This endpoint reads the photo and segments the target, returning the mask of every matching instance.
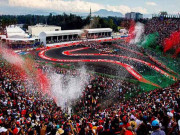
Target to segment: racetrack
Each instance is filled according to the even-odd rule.
[[[75,44],[71,44],[67,44],[59,46],[49,47],[39,52],[39,56],[43,59],[50,61],[58,62],[75,63],[86,63],[89,67],[93,66],[95,69],[95,71],[105,72],[112,73],[127,77],[136,79],[142,82],[153,85],[153,86],[160,87],[160,86],[156,84],[151,82],[143,77],[138,70],[142,67],[150,68],[157,71],[158,72],[165,76],[171,77],[175,80],[176,78],[172,75],[168,73],[152,63],[151,63],[144,61],[144,57],[142,53],[134,51],[130,49],[124,47],[120,47],[123,51],[123,49],[127,51],[130,50],[129,53],[134,53],[139,56],[138,57],[142,55],[142,59],[138,59],[134,54],[133,56],[135,57],[130,57],[126,55],[102,54],[100,54],[97,50],[86,47],[78,44],[79,43]]]

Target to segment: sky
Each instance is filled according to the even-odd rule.
[[[93,12],[97,11],[101,9],[105,9],[111,11],[117,12],[121,12],[123,14],[133,11],[135,12],[139,12],[145,14],[157,14],[161,11],[166,11],[170,14],[176,14],[180,13],[180,0],[0,0],[0,14],[35,14],[39,12],[54,12],[59,13],[63,12],[72,13],[88,13],[91,6],[92,12]]]

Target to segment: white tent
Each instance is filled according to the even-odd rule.
[[[26,34],[24,30],[23,30],[19,27],[12,25],[7,27],[6,26],[7,37],[10,38],[28,38],[29,36],[30,35]]]

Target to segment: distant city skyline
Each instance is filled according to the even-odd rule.
[[[97,11],[101,9],[105,9],[109,11],[120,12],[124,15],[128,12],[139,12],[143,14],[151,14],[158,13],[161,11],[166,11],[170,14],[176,14],[180,13],[180,0],[128,0],[79,0],[0,0],[0,14],[12,14],[16,15],[21,14],[35,14],[39,12],[49,13],[50,12],[55,12],[60,13],[64,12],[71,13],[88,13],[91,6],[92,12],[93,12]]]

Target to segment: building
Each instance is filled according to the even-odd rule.
[[[131,17],[130,19],[135,20],[136,20],[136,13],[134,12],[132,12],[130,13]]]
[[[39,35],[41,32],[52,31],[61,31],[61,27],[57,26],[47,25],[36,24],[38,25],[32,26],[28,26],[28,33],[33,37],[39,37]]]
[[[131,19],[131,13],[126,13],[125,16],[126,19]]]
[[[60,31],[51,31],[41,32],[39,35],[40,42],[44,44],[46,47],[46,44],[58,43],[68,41],[78,40],[78,39],[83,32],[80,30],[64,30]]]
[[[143,14],[139,13],[136,13],[136,20],[143,19]]]
[[[129,12],[131,13],[126,13],[125,16],[126,19],[130,19],[135,20],[143,19],[143,14],[136,12]]]
[[[112,31],[112,29],[110,28],[99,28],[95,29],[91,29],[75,30],[69,30],[55,31],[51,31],[41,32],[39,35],[40,42],[42,42],[46,47],[46,44],[58,43],[68,41],[72,41],[84,39],[88,39],[101,38],[111,37]]]
[[[6,43],[9,47],[14,49],[27,48],[33,48],[39,45],[43,45],[46,46],[46,44],[51,44],[64,42],[71,41],[85,40],[90,39],[107,38],[111,38],[112,30],[111,28],[103,28],[89,29],[69,30],[61,30],[61,27],[55,26],[40,25],[36,25],[34,26],[30,26],[29,25],[28,30],[30,33],[28,34],[19,27],[17,26],[10,26],[6,28],[6,35],[0,35],[0,40],[1,40]]]

